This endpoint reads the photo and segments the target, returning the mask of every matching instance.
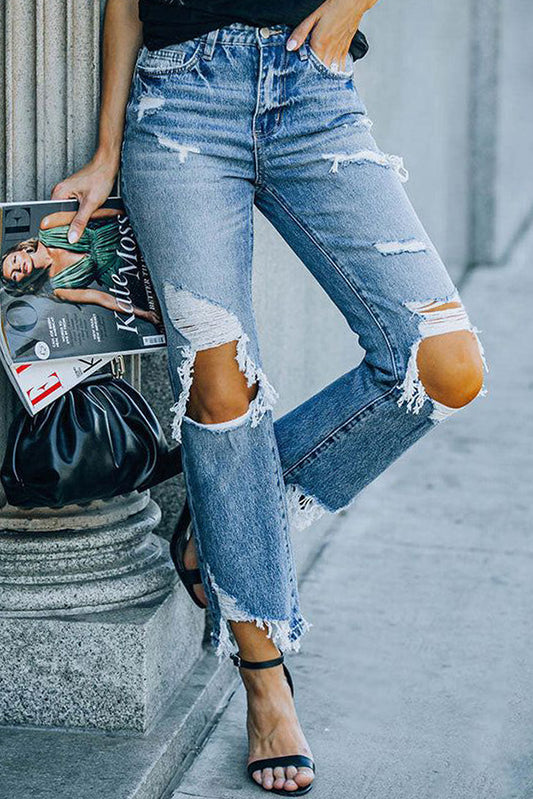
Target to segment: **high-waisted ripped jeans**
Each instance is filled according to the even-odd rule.
[[[213,621],[212,639],[219,656],[232,650],[228,620],[251,621],[267,631],[281,650],[296,650],[309,624],[301,615],[290,534],[326,512],[338,512],[407,448],[456,410],[430,397],[419,375],[417,353],[424,339],[464,330],[476,339],[476,357],[483,357],[482,348],[448,273],[402,188],[408,174],[399,157],[381,152],[370,132],[371,123],[354,84],[351,59],[338,72],[323,63],[307,43],[292,53],[285,48],[290,29],[286,24],[265,28],[236,23],[153,53],[142,47],[137,60],[127,112],[122,158],[122,193],[161,304],[168,338],[169,371],[175,399],[173,436],[182,443],[183,467],[201,573]],[[367,353],[363,362],[274,423],[272,411],[277,395],[262,367],[252,301],[252,213],[254,204],[274,225],[337,306]],[[197,352],[236,341],[236,359],[249,384],[259,387],[245,414],[222,424],[202,424],[187,414]]]

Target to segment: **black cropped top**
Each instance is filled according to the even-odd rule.
[[[265,26],[283,23],[295,27],[321,4],[316,0],[270,0],[266,2],[259,0],[179,0],[139,0],[140,17],[143,23],[143,33],[144,43],[148,49],[154,50],[190,39],[220,27],[236,22],[260,26]],[[361,31],[357,31],[351,42],[349,50],[355,60],[362,58],[368,50],[367,40]]]

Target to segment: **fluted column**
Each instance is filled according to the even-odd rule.
[[[152,533],[160,518],[160,510],[146,492],[59,510],[21,511],[6,505],[2,491],[0,517],[0,723],[143,730],[153,721],[201,650],[202,617],[178,589],[166,542]],[[1,0],[0,17],[0,197],[7,201],[47,199],[54,184],[87,161],[94,148],[99,97],[100,4],[99,0]],[[2,458],[9,424],[21,406],[4,373],[0,368],[0,445]],[[129,357],[127,377],[140,387],[140,356]]]

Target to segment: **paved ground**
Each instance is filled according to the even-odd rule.
[[[319,775],[312,795],[317,799],[527,799],[533,798],[533,553],[531,500],[533,431],[532,407],[533,273],[530,262],[533,236],[521,244],[510,265],[500,270],[478,270],[462,292],[472,319],[480,328],[491,367],[488,396],[436,429],[363,494],[354,509],[331,530],[327,546],[302,587],[304,611],[314,624],[300,655],[291,658],[299,710],[318,764]],[[175,792],[173,798],[251,799],[262,794],[245,777],[244,695],[239,688],[202,751]]]

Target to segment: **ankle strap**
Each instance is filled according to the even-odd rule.
[[[256,662],[244,660],[237,654],[233,653],[230,654],[230,658],[237,667],[251,669],[264,669],[274,667],[280,665],[284,662],[284,655],[282,654],[277,658],[270,660]]]

